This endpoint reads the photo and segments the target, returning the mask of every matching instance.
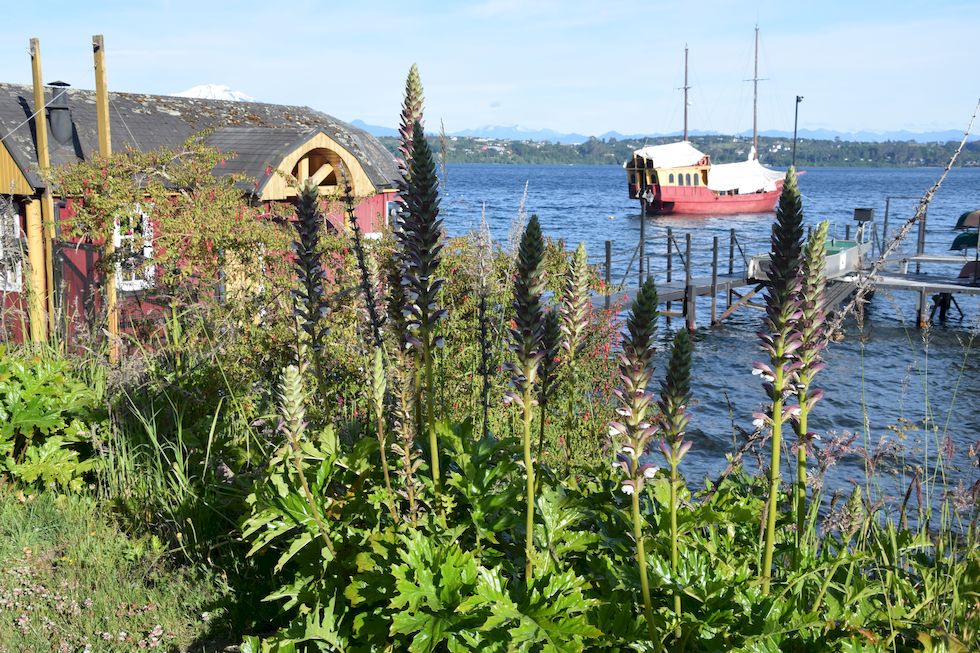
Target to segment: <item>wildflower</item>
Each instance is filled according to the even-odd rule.
[[[646,412],[654,396],[646,390],[652,376],[653,341],[658,317],[656,288],[651,276],[644,284],[632,305],[626,324],[627,333],[623,340],[620,370],[621,389],[617,389],[616,394],[621,404],[617,412],[626,418],[623,423],[615,422],[610,423],[610,432],[619,434],[622,438],[617,462],[628,478],[622,481],[621,490],[632,497],[633,534],[636,547],[636,559],[640,575],[644,614],[651,640],[654,634],[653,615],[647,573],[639,500],[649,467],[641,468],[641,458],[645,455],[649,441],[657,431],[657,427],[649,424],[645,419]]]
[[[783,408],[787,390],[791,391],[795,380],[795,352],[800,346],[800,334],[795,328],[801,315],[799,294],[801,285],[800,270],[802,252],[803,218],[802,204],[794,170],[790,168],[787,172],[777,211],[776,220],[771,238],[772,248],[768,273],[766,300],[766,316],[763,321],[767,330],[759,335],[763,351],[769,355],[771,374],[757,366],[765,380],[763,386],[772,403],[770,418],[772,431],[769,490],[769,498],[766,509],[766,521],[764,557],[761,569],[763,592],[768,593],[772,567],[780,467],[782,426],[785,420]]]

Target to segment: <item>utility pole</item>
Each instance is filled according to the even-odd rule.
[[[105,66],[104,40],[102,35],[94,35],[92,39],[95,75],[97,122],[98,139],[100,156],[107,158],[112,155],[109,115],[109,105]],[[109,235],[105,244],[105,256],[111,263],[107,267],[105,289],[106,294],[107,328],[109,336],[109,362],[115,364],[119,359],[119,318],[115,264],[111,262],[115,249],[115,233]]]
[[[33,290],[38,300],[34,306],[37,324],[33,318],[31,324],[32,337],[37,341],[47,340],[48,334],[53,334],[55,317],[53,253],[54,237],[54,209],[49,182],[45,181],[40,200],[40,222],[43,246],[43,272],[34,271],[35,283],[40,281],[43,273],[44,283]],[[32,74],[38,167],[42,175],[46,175],[50,167],[46,106],[41,64],[40,44],[38,38],[30,38],[30,51],[32,62]],[[38,257],[34,256],[31,261],[33,266]],[[31,232],[31,224],[27,230]]]
[[[795,104],[794,125],[793,145],[792,154],[792,161],[791,165],[795,168],[796,164],[797,138],[798,114],[799,105],[804,100],[803,96],[797,95]]]

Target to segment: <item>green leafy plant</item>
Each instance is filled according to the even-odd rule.
[[[26,484],[38,484],[78,492],[84,487],[86,475],[96,466],[93,448],[93,437],[98,424],[101,420],[100,397],[73,374],[67,362],[53,358],[36,356],[21,357],[0,345],[0,464],[4,473]]]

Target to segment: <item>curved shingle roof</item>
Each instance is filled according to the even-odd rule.
[[[217,133],[235,134],[240,144],[251,139],[250,152],[232,171],[255,176],[268,165],[275,165],[274,155],[285,156],[281,149],[298,140],[304,134],[321,131],[355,156],[376,188],[394,188],[399,177],[396,160],[373,136],[327,114],[305,107],[246,102],[125,93],[110,93],[111,138],[114,152],[131,147],[145,151],[165,147],[176,148],[192,135],[207,130],[216,130],[207,141],[221,149],[246,154],[239,149],[214,142],[223,138]],[[0,138],[35,189],[45,186],[38,173],[33,119],[23,125],[33,113],[33,91],[31,86],[0,83]],[[85,160],[98,150],[95,91],[68,88],[67,94],[74,130],[70,141],[62,145],[49,135],[50,158],[53,166]],[[262,163],[263,154],[255,149],[271,145],[275,150],[267,153],[268,162]]]

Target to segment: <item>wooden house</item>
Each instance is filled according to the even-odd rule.
[[[295,200],[296,191],[284,176],[315,181],[324,197],[337,195],[340,163],[348,171],[358,203],[355,214],[364,233],[378,232],[393,209],[399,172],[394,157],[371,135],[324,113],[305,107],[126,93],[108,93],[112,151],[119,152],[131,147],[145,152],[162,147],[175,148],[197,133],[207,132],[204,143],[234,155],[215,174],[239,174],[248,179],[239,185],[251,203],[273,211],[276,204]],[[29,322],[26,289],[34,288],[49,296],[52,288],[58,290],[62,314],[92,312],[99,286],[95,270],[101,249],[61,240],[59,224],[66,216],[66,201],[52,188],[53,239],[29,233],[28,223],[39,224],[46,184],[39,170],[39,150],[44,144],[36,132],[34,92],[31,86],[0,83],[0,212],[0,338],[26,339]],[[47,86],[45,99],[46,133],[51,167],[87,160],[99,150],[96,93],[57,83]],[[118,287],[121,303],[145,290],[146,280],[121,280]],[[26,261],[54,261],[50,271],[25,265]],[[344,228],[342,215],[334,214],[327,218],[340,229]]]

